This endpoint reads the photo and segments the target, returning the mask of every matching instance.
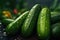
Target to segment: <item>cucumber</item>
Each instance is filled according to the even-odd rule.
[[[52,12],[51,13],[51,24],[56,24],[54,23],[60,22],[60,12],[54,12],[56,11]]]
[[[11,36],[14,35],[17,33],[23,23],[27,16],[29,12],[30,11],[27,11],[25,12],[21,15],[14,21],[11,23],[6,27],[6,31],[7,35],[10,35],[8,36],[12,35]]]
[[[2,19],[2,21],[3,25],[7,25],[6,26],[15,20],[11,19]]]
[[[28,15],[24,23],[23,24],[21,31],[21,35],[24,37],[28,37],[32,35],[33,33],[34,28],[35,28],[38,16],[41,9],[40,5],[38,4],[37,4],[33,6]]]
[[[39,38],[40,39],[44,39],[44,40],[48,38],[49,38],[50,34],[50,29],[51,31],[50,26],[50,22],[51,14],[49,9],[47,8],[43,8],[40,13],[38,18],[37,27],[37,34]]]
[[[52,29],[54,29],[52,31],[54,39],[55,38],[59,38],[60,36],[60,23],[56,23],[52,25]]]

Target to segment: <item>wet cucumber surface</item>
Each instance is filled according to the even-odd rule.
[[[11,37],[7,37],[7,35],[5,31],[5,27],[0,20],[0,40],[33,40],[31,39],[36,40],[37,40],[37,39],[36,35],[33,36],[29,38],[23,38],[19,35],[18,35]]]

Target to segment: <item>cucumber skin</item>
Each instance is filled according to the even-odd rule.
[[[40,5],[38,4],[37,4],[33,6],[28,15],[24,23],[23,24],[21,31],[22,36],[24,37],[28,37],[33,34],[33,31],[36,25],[38,16],[41,9]],[[38,11],[37,12],[37,10],[38,10]]]
[[[37,25],[37,32],[39,39],[47,39],[50,35],[50,29],[51,31],[50,26],[50,20],[51,16],[50,12],[48,8],[43,8],[39,15]]]
[[[11,23],[6,27],[6,31],[7,35],[11,36],[16,34],[20,28],[27,16],[29,12],[30,11],[27,11],[25,12],[16,19],[16,20]]]

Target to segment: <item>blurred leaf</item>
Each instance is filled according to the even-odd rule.
[[[59,0],[54,0],[53,3],[50,8],[53,9],[55,9],[57,5],[58,1]]]
[[[59,11],[60,13],[60,3],[58,4],[57,5],[57,6],[54,11]]]

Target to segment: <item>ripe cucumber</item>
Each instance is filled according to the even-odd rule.
[[[36,25],[37,20],[39,13],[41,9],[40,5],[38,4],[37,4],[33,6],[28,15],[24,23],[23,24],[21,31],[22,36],[24,37],[28,37],[33,34],[33,31]]]
[[[6,26],[15,20],[11,19],[2,19],[2,21],[3,25],[7,25]]]
[[[37,25],[37,32],[38,36],[40,39],[44,39],[44,40],[48,38],[50,35],[50,22],[51,14],[49,9],[47,8],[43,8],[39,15]]]
[[[56,11],[52,12],[51,13],[51,24],[56,24],[54,23],[60,22],[60,12],[54,12]]]
[[[7,26],[6,29],[7,35],[11,36],[9,35],[15,35],[18,31],[26,18],[29,12],[30,11],[27,11],[25,12],[21,15],[14,21]]]

